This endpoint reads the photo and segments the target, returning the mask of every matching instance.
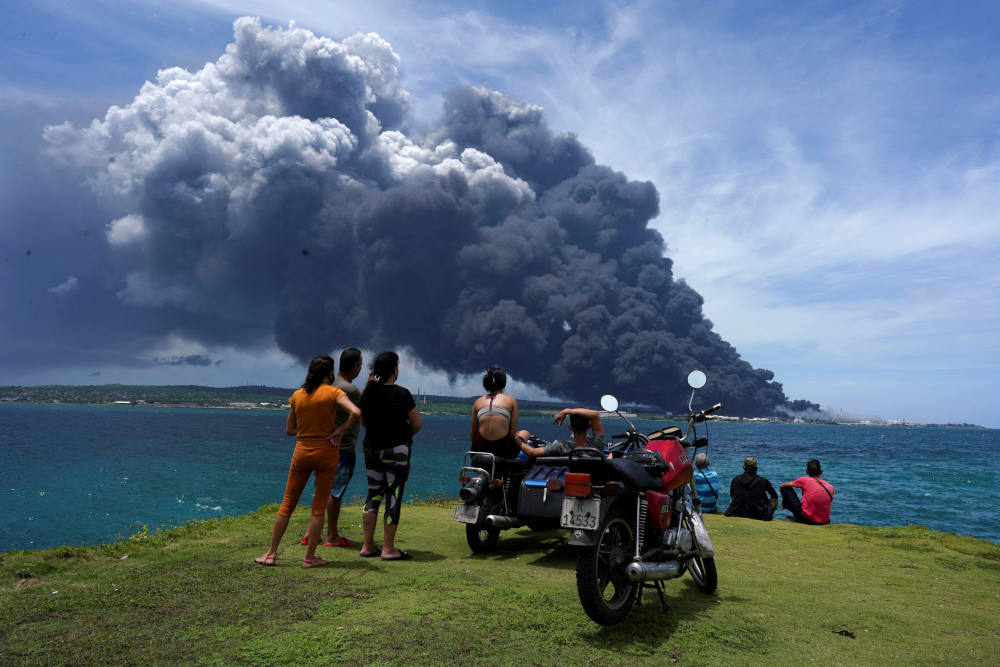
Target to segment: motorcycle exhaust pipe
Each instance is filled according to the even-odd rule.
[[[675,577],[680,569],[680,563],[677,561],[653,562],[633,561],[626,566],[625,571],[626,577],[631,581],[635,582],[651,580],[661,580]]]
[[[488,515],[485,520],[487,524],[493,527],[503,529],[521,527],[521,522],[515,517],[500,515]]]

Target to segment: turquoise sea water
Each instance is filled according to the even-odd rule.
[[[191,519],[243,514],[281,499],[294,440],[284,435],[285,412],[13,404],[0,406],[0,551],[105,543],[133,534],[139,523],[153,528],[182,524]],[[805,461],[814,457],[821,459],[825,478],[836,486],[832,521],[874,525],[914,524],[1000,541],[1000,430],[941,429],[937,428],[711,423],[709,457],[724,483],[719,507],[728,506],[728,480],[740,473],[744,456],[757,456],[761,473],[776,485],[804,474]],[[405,496],[457,495],[457,476],[468,440],[468,418],[429,416],[415,442],[412,472]],[[548,439],[567,433],[547,420],[527,418],[521,425]],[[348,501],[364,497],[364,473],[359,467],[348,491]],[[640,429],[653,431],[660,423],[638,422]],[[620,430],[616,424],[608,423],[608,432]]]

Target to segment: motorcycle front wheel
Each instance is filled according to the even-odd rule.
[[[467,542],[470,548],[473,553],[488,553],[494,550],[498,542],[500,529],[484,525],[480,525],[466,524],[466,532]]]
[[[698,555],[688,561],[686,566],[697,588],[705,594],[711,594],[716,590],[718,581],[714,557],[703,558],[692,523],[691,515],[684,514],[682,521],[683,527],[690,531],[693,544]]]
[[[635,541],[633,517],[621,507],[613,507],[601,526],[599,540],[595,546],[579,548],[577,567],[577,587],[581,604],[589,617],[597,623],[610,626],[619,623],[627,616],[635,601],[639,584],[628,579],[625,574],[625,568],[634,555]]]

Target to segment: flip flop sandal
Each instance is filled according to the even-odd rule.
[[[252,561],[256,564],[264,566],[276,566],[276,556],[263,556]]]
[[[313,557],[312,559],[308,560],[303,560],[302,568],[309,569],[311,568],[325,566],[329,564],[329,562],[321,558],[317,557]]]
[[[363,558],[370,558],[377,557],[381,556],[381,549],[378,549],[378,550],[372,553],[367,554],[363,553],[359,553],[359,556]]]
[[[400,555],[395,557],[382,557],[381,560],[384,561],[397,561],[412,560],[412,555],[408,552],[400,549]]]
[[[355,542],[350,540],[345,537],[341,536],[337,542],[330,542],[328,541],[323,543],[323,546],[328,547],[351,547],[355,546]]]

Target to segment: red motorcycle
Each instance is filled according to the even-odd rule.
[[[688,384],[692,389],[687,430],[682,437],[680,429],[674,426],[644,435],[618,410],[618,401],[608,394],[601,398],[602,409],[618,414],[629,425],[628,432],[611,437],[626,440],[612,445],[610,459],[583,447],[571,453],[568,473],[547,482],[548,491],[563,495],[560,526],[570,529],[569,544],[579,546],[576,573],[578,594],[583,608],[591,619],[603,625],[616,625],[626,617],[646,586],[655,588],[665,612],[667,610],[661,582],[689,573],[700,591],[710,595],[718,587],[713,547],[699,511],[689,447],[695,450],[708,445],[707,428],[704,437],[697,437],[697,427],[723,406],[719,404],[695,414],[691,408],[696,391],[704,386],[708,378],[699,369],[688,374]]]

